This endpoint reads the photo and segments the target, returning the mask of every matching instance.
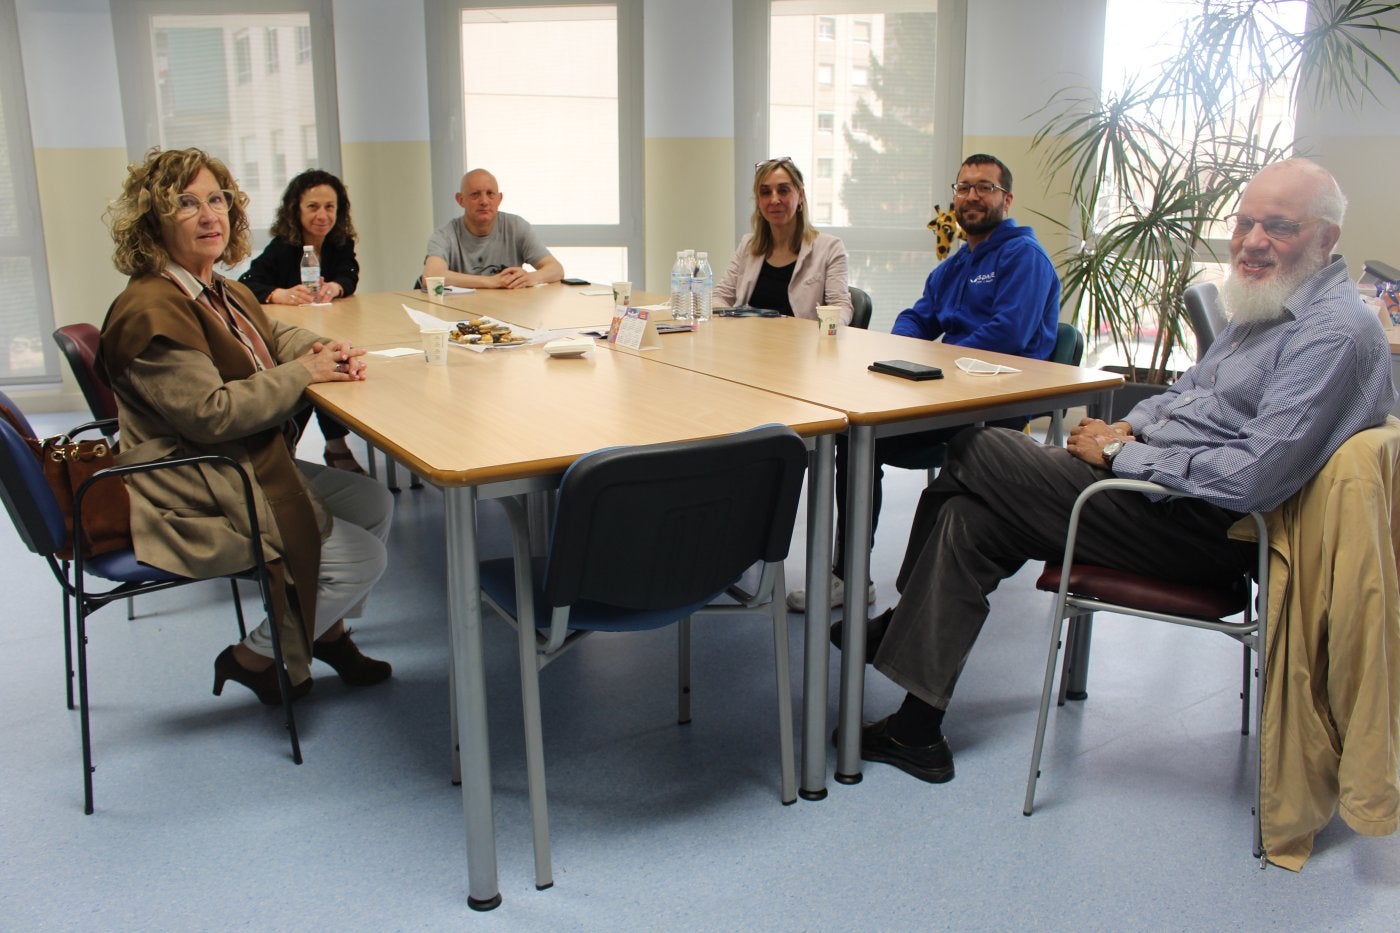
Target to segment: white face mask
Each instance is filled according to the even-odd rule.
[[[1009,366],[991,363],[969,357],[959,357],[955,362],[960,370],[967,373],[977,375],[988,375],[1020,372],[1020,370]]]

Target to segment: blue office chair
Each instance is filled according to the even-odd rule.
[[[61,509],[44,477],[39,458],[9,422],[0,417],[0,495],[20,537],[29,550],[44,557],[60,585],[64,599],[65,647],[69,670],[70,709],[73,654],[68,624],[70,603],[76,611],[76,662],[83,759],[84,813],[93,813],[92,758],[87,663],[87,617],[106,605],[131,596],[201,582],[139,563],[131,548],[90,557],[83,553],[81,535],[75,533],[74,559],[71,564],[55,556],[66,545],[68,535]],[[270,587],[262,554],[260,528],[250,480],[236,461],[221,455],[206,455],[119,466],[98,472],[77,490],[73,519],[75,530],[82,527],[82,502],[91,486],[101,477],[183,467],[203,463],[217,463],[233,471],[242,483],[250,531],[250,569],[237,577],[257,580],[265,609],[270,612]],[[299,765],[302,761],[278,630],[271,626],[274,658],[282,692],[286,727],[290,736],[293,760]],[[0,404],[9,409],[33,437],[31,426],[11,399],[0,391]],[[68,436],[113,427],[98,421],[74,428]],[[116,585],[97,593],[88,588],[96,578]]]
[[[99,345],[100,333],[97,327],[89,323],[78,323],[57,328],[52,334],[67,362],[95,421],[107,425],[102,431],[110,440],[115,440],[118,431],[116,399],[111,389],[96,368],[95,360]],[[237,581],[231,582],[240,639],[247,636]],[[67,696],[68,709],[73,709],[71,651],[70,654]],[[134,597],[127,598],[127,619],[135,620]],[[65,633],[70,632],[71,622],[67,611],[69,603],[65,600]]]
[[[1243,644],[1243,670],[1241,734],[1250,734],[1251,673],[1257,676],[1259,700],[1254,707],[1256,734],[1262,733],[1265,664],[1261,661],[1251,670],[1251,651],[1259,652],[1266,643],[1269,556],[1268,535],[1263,517],[1257,512],[1251,513],[1258,537],[1253,580],[1247,572],[1231,586],[1223,587],[1178,583],[1105,567],[1076,563],[1074,557],[1082,509],[1091,497],[1103,492],[1124,490],[1184,499],[1183,495],[1153,482],[1111,477],[1094,483],[1080,493],[1071,511],[1061,563],[1048,564],[1035,586],[1056,596],[1051,611],[1051,633],[1036,731],[1023,808],[1025,816],[1032,813],[1064,620],[1070,620],[1063,642],[1064,658],[1057,704],[1087,698],[1085,689],[1094,612],[1105,611],[1223,633]],[[1259,813],[1259,751],[1258,738],[1252,759],[1255,796],[1254,810],[1254,855],[1262,853]],[[1253,591],[1252,581],[1257,583],[1257,597]]]
[[[537,888],[552,886],[538,672],[592,631],[639,631],[679,624],[679,722],[690,721],[689,621],[693,615],[769,613],[775,646],[783,804],[795,802],[796,792],[783,562],[788,552],[807,458],[804,443],[785,426],[766,426],[729,436],[701,441],[606,449],[583,456],[565,473],[560,486],[547,556],[531,558],[524,496],[503,499],[513,530],[514,557],[482,562],[480,580],[486,603],[517,627]],[[761,576],[752,594],[741,589],[738,582],[754,564],[761,564]],[[738,605],[710,606],[715,599],[728,594]]]

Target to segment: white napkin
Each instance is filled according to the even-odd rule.
[[[412,321],[422,330],[437,330],[452,329],[453,323],[414,309],[406,305],[400,305]]]
[[[962,357],[955,360],[957,367],[964,372],[971,374],[985,375],[1020,372],[1020,370],[1009,366],[991,363],[970,357]]]

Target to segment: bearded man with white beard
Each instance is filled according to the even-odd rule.
[[[1028,561],[1060,558],[1070,511],[1081,490],[1110,475],[1147,480],[1200,498],[1157,501],[1135,493],[1113,492],[1092,498],[1082,512],[1077,555],[1083,562],[1184,582],[1229,584],[1250,566],[1254,546],[1227,539],[1227,529],[1246,512],[1271,510],[1297,492],[1353,433],[1383,423],[1394,402],[1389,347],[1375,315],[1363,305],[1340,257],[1333,258],[1347,202],[1332,176],[1315,163],[1293,158],[1262,169],[1243,191],[1238,212],[1231,216],[1231,270],[1222,292],[1230,320],[1202,360],[1165,392],[1136,406],[1118,423],[1085,418],[1072,432],[1065,449],[1042,446],[1019,432],[995,428],[968,429],[950,443],[946,465],[921,498],[898,582],[901,598],[895,609],[865,623],[874,667],[908,692],[899,710],[862,728],[862,758],[889,763],[926,782],[939,783],[953,778],[953,759],[941,725],[957,679],[988,614],[987,594]]]

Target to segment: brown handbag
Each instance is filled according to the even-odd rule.
[[[102,469],[116,466],[116,445],[104,439],[74,441],[65,434],[41,440],[30,437],[24,438],[40,461],[43,474],[63,514],[66,534],[65,544],[54,555],[62,560],[71,560],[73,556],[73,514],[77,491],[83,482]],[[130,500],[121,476],[103,478],[89,488],[83,499],[83,553],[87,558],[131,547]],[[25,432],[16,416],[1,405],[0,412],[23,437]]]

